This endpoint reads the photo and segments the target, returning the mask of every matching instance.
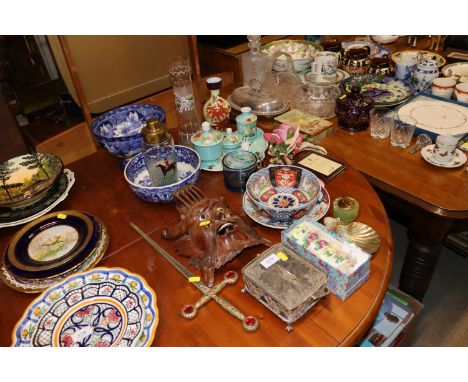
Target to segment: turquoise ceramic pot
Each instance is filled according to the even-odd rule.
[[[223,147],[223,152],[226,153],[234,151],[240,148],[241,140],[240,136],[238,135],[239,134],[233,133],[231,128],[227,128],[226,133],[224,137],[222,145]]]
[[[194,150],[198,153],[203,163],[216,162],[222,156],[223,152],[223,140],[224,136],[223,133],[215,130],[212,130],[210,124],[207,122],[202,122],[202,130],[196,133],[192,136],[191,141],[193,145]]]

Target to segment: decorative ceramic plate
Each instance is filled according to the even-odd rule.
[[[25,206],[34,203],[43,197],[59,178],[63,169],[63,164],[59,157],[51,154],[34,153],[16,157],[8,160],[0,164],[0,206],[9,208]]]
[[[456,168],[461,166],[466,163],[467,157],[461,150],[457,149],[454,154],[451,161],[447,162],[440,162],[434,158],[434,150],[435,144],[433,144],[422,148],[421,153],[422,157],[429,163],[438,167],[449,168]]]
[[[311,71],[307,71],[304,75],[304,79],[303,82],[308,81],[308,82],[319,83],[338,83],[346,79],[350,76],[348,72],[343,71],[345,70],[337,69],[336,77],[334,80],[326,79],[323,78],[317,79],[317,75],[312,73]]]
[[[468,132],[468,108],[450,102],[438,101],[429,101],[422,100],[418,101],[414,101],[402,106],[398,111],[398,117],[404,121],[407,116],[414,118],[417,122],[416,126],[437,134],[452,135],[464,134]]]
[[[95,247],[95,242],[91,243],[94,232],[93,222],[86,214],[76,211],[61,211],[57,213],[50,213],[28,224],[21,229],[12,237],[7,253],[8,260],[14,268],[36,275],[36,272],[54,270],[68,264],[78,257],[89,255]],[[88,253],[85,252],[88,247]]]
[[[399,80],[395,80],[385,83],[380,83],[376,82],[363,85],[361,88],[361,93],[370,96],[374,101],[376,106],[397,105],[404,102],[410,98],[413,94],[413,88],[407,83],[403,81]]]
[[[57,275],[49,277],[33,279],[24,278],[12,272],[11,267],[8,263],[8,259],[4,256],[0,257],[0,276],[5,283],[10,287],[21,292],[30,293],[38,293],[59,282],[72,273],[85,271],[95,266],[102,258],[107,248],[109,241],[109,236],[106,226],[98,219],[93,217],[93,223],[96,228],[98,239],[94,250],[86,257],[84,261],[80,263],[76,266],[72,265],[66,270]]]
[[[71,183],[74,182],[74,174],[66,168],[56,183],[50,189],[44,197],[35,203],[24,207],[16,208],[0,207],[0,229],[2,224],[14,222],[26,219],[40,212],[55,202],[64,194]]]
[[[446,77],[458,77],[460,82],[468,82],[468,62],[464,61],[466,62],[458,62],[451,64],[445,66],[442,70],[442,74]]]
[[[244,193],[243,200],[243,209],[250,218],[259,224],[268,227],[276,229],[284,229],[289,227],[295,221],[278,221],[270,218],[260,210],[257,207],[251,200],[247,193]],[[322,187],[318,200],[311,210],[306,216],[317,221],[321,219],[328,211],[330,204],[330,197],[326,189]]]
[[[33,301],[15,327],[12,337],[12,346],[37,347],[51,346],[62,347],[72,347],[149,346],[153,340],[159,319],[155,292],[142,277],[120,268],[97,268],[90,271],[73,275],[47,290]]]
[[[391,56],[391,59],[397,64],[401,64],[405,60],[414,60],[416,65],[416,63],[428,60],[431,61],[437,61],[439,68],[446,64],[446,59],[442,56],[438,54],[429,51],[421,50],[405,50],[396,53]]]
[[[392,51],[387,48],[381,46],[369,41],[359,40],[354,40],[356,41],[343,42],[342,44],[342,48],[345,49],[354,49],[361,48],[367,46],[369,47],[370,51],[370,56],[373,57],[391,57],[392,53]]]

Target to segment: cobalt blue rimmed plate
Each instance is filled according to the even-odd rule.
[[[6,262],[18,276],[29,278],[45,277],[53,275],[63,267],[72,265],[78,261],[95,247],[96,241],[96,227],[92,217],[77,211],[62,211],[48,214],[26,225],[15,234],[11,240],[6,256]]]

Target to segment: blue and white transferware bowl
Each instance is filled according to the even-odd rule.
[[[132,191],[141,199],[149,202],[162,204],[171,203],[173,200],[172,192],[180,188],[185,185],[194,183],[199,179],[201,159],[195,150],[186,147],[176,145],[177,165],[177,174],[178,180],[176,183],[159,187],[152,186],[151,180],[142,153],[137,155],[130,160],[126,166],[124,172],[124,176]]]
[[[249,178],[246,185],[246,191],[255,205],[266,213],[273,219],[279,221],[285,221],[298,219],[306,215],[317,201],[319,197],[321,188],[318,178],[311,172],[300,167],[288,165],[284,166],[271,166],[258,171],[252,174]]]
[[[150,104],[133,104],[111,110],[101,115],[93,121],[91,128],[93,133],[97,140],[107,151],[116,156],[124,158],[128,158],[141,152],[142,138],[141,131],[149,118],[157,118],[164,123],[166,119],[165,111],[160,107]]]
[[[13,346],[23,346],[42,347],[46,346],[67,347],[106,347],[117,346],[121,347],[150,346],[159,322],[156,294],[142,277],[121,268],[106,268],[102,267],[70,276],[58,284],[48,289],[31,303],[16,326],[13,332]]]

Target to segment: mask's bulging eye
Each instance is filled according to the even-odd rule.
[[[199,215],[199,221],[203,221],[207,220],[207,215],[202,213],[202,214]]]

